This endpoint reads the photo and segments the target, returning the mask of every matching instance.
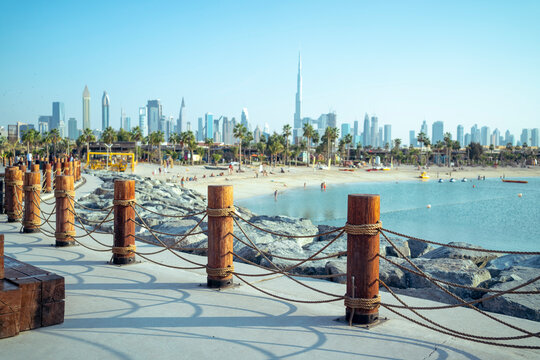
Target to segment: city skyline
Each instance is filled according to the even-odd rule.
[[[150,99],[160,99],[166,116],[179,114],[182,97],[187,99],[185,123],[197,124],[197,118],[209,112],[238,118],[242,108],[248,107],[253,128],[269,123],[271,130],[280,131],[284,124],[293,125],[297,76],[296,60],[300,49],[302,54],[301,116],[336,112],[339,125],[362,120],[365,113],[378,117],[381,124],[391,124],[393,136],[406,142],[408,131],[426,118],[430,123],[441,121],[454,133],[458,123],[468,128],[477,122],[519,136],[522,128],[535,128],[540,121],[540,73],[538,67],[540,26],[534,21],[540,13],[538,4],[522,2],[517,6],[490,3],[489,7],[467,3],[421,5],[393,3],[389,5],[341,2],[331,6],[324,3],[280,3],[265,9],[248,3],[200,5],[163,2],[156,21],[146,18],[148,7],[142,4],[128,9],[120,2],[108,6],[111,16],[129,14],[134,24],[145,19],[155,25],[139,29],[134,25],[119,26],[99,17],[103,3],[95,2],[83,13],[79,4],[42,4],[35,2],[30,11],[15,3],[7,3],[0,27],[0,40],[4,48],[10,48],[10,55],[0,59],[3,80],[0,84],[1,126],[18,121],[37,124],[39,116],[49,114],[52,101],[64,103],[64,120],[74,117],[83,129],[81,90],[86,84],[93,95],[106,91],[111,97],[110,111],[114,119],[122,107],[130,119],[138,119],[138,109]],[[140,59],[125,56],[139,48],[141,39],[163,49],[163,56],[150,58],[144,54]],[[91,129],[101,128],[101,102],[95,97],[90,103]],[[219,32],[207,26],[224,15],[232,26]],[[180,25],[164,27],[179,12],[186,14],[186,21]],[[359,14],[377,24],[377,33],[368,25],[352,19]],[[193,19],[204,13],[202,23],[196,25]],[[44,28],[39,21],[43,17],[51,20]],[[292,18],[299,20],[293,25],[282,25]],[[43,39],[57,37],[53,44]],[[174,38],[184,39],[180,47]],[[106,32],[110,41],[102,43]],[[199,56],[203,48],[212,50]],[[246,27],[251,31],[249,36],[244,34]],[[38,62],[32,54],[40,54]],[[467,13],[460,12],[466,4]]]

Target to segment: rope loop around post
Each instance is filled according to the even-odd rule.
[[[56,198],[69,197],[74,197],[75,195],[75,191],[71,190],[67,190],[55,189],[54,195]]]
[[[229,207],[218,209],[207,208],[206,211],[208,216],[211,217],[226,217],[231,216],[235,213],[235,209],[236,210],[234,206],[229,206]]]
[[[23,186],[23,190],[28,191],[41,191],[42,188],[40,184],[34,184],[30,185],[25,185]]]
[[[22,186],[23,184],[23,180],[13,180],[11,181],[6,181],[5,184],[7,186]]]
[[[206,267],[206,271],[208,275],[216,277],[226,277],[230,275],[234,272],[234,265],[224,268],[212,268],[207,265]]]
[[[380,307],[381,300],[381,296],[377,294],[377,297],[369,299],[363,298],[354,298],[345,296],[344,300],[345,306],[354,309],[371,310],[376,309]]]
[[[344,229],[347,234],[355,235],[359,235],[374,236],[378,234],[382,228],[382,224],[380,221],[376,221],[378,222],[374,224],[367,224],[355,225],[347,223],[345,224]]]
[[[124,206],[131,206],[135,204],[137,202],[133,199],[127,200],[114,199],[113,201],[113,205]]]
[[[55,232],[55,238],[58,239],[62,239],[71,238],[77,235],[75,231],[66,231],[64,232]]]
[[[136,245],[127,245],[129,246],[121,247],[112,247],[112,252],[113,254],[122,255],[126,255],[137,252],[136,251]]]

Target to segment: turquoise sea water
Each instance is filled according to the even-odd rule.
[[[320,188],[290,189],[279,194],[277,201],[270,195],[238,200],[237,204],[248,208],[259,215],[282,215],[307,218],[318,224],[341,226],[345,223],[347,207],[347,195],[356,193],[379,194],[381,198],[381,218],[384,227],[400,232],[441,242],[462,241],[480,245],[487,248],[507,250],[536,251],[540,250],[540,178],[527,178],[528,184],[503,183],[500,179],[475,180],[439,183],[435,180],[419,181],[344,184],[328,186],[326,192],[321,192]]]

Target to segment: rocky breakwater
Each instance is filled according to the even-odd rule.
[[[449,303],[457,303],[456,299],[443,292],[427,279],[414,273],[415,269],[403,256],[408,257],[413,264],[431,277],[459,285],[439,284],[451,293],[466,300],[480,299],[491,294],[471,289],[477,287],[499,290],[509,289],[524,281],[540,275],[540,261],[538,257],[528,257],[527,261],[514,257],[497,257],[489,253],[434,246],[415,240],[390,237],[395,248],[381,236],[380,254],[396,264],[380,259],[380,279],[399,293],[422,297]],[[310,220],[279,216],[256,215],[241,206],[236,212],[251,225],[239,219],[240,227],[235,224],[234,233],[238,239],[234,239],[235,260],[276,269],[287,270],[301,261],[314,256],[318,260],[305,262],[291,269],[290,273],[312,275],[346,274],[346,233],[335,239],[339,232],[321,235],[337,229],[323,225],[316,226]],[[136,180],[136,192],[137,210],[146,225],[151,228],[154,234],[143,226],[137,226],[137,236],[145,241],[160,244],[156,237],[167,245],[178,243],[175,247],[201,255],[206,254],[207,240],[207,223],[202,214],[207,204],[205,196],[177,184],[133,175],[96,173],[105,183],[94,192],[78,201],[85,206],[96,209],[111,206],[113,198],[113,179],[120,178]],[[509,294],[495,299],[481,302],[477,305],[487,310],[540,321],[539,295]],[[94,212],[78,208],[81,218],[92,221],[99,221],[105,214],[101,212]],[[112,222],[102,224],[102,230],[112,231]],[[337,276],[330,280],[345,283],[345,276]],[[538,290],[537,283],[520,290]],[[465,243],[449,243],[463,247],[476,247]],[[197,234],[183,238],[190,231]]]

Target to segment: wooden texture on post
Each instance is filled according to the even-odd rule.
[[[6,213],[8,216],[8,222],[16,222],[22,219],[22,183],[22,173],[18,167],[10,167],[5,170],[5,174],[6,204]]]
[[[347,234],[347,283],[346,296],[351,298],[372,299],[376,298],[379,294],[379,259],[378,255],[379,251],[379,234],[374,236],[368,235],[357,235]],[[364,194],[352,194],[348,196],[348,206],[347,223],[353,225],[376,224],[380,219],[380,199],[379,195]],[[377,321],[379,316],[378,307],[370,310],[360,309],[353,309],[346,307],[346,319],[349,320],[352,312],[354,314],[352,322],[358,324],[371,324]]]
[[[30,171],[33,172],[38,172],[40,171],[40,167],[39,163],[37,164],[32,164]]]
[[[21,164],[20,166],[19,164],[19,169],[23,172],[21,173],[25,173],[27,169],[27,166],[23,164]]]
[[[44,169],[45,185],[44,192],[46,193],[50,193],[52,190],[52,173],[51,164],[49,163],[45,163]]]
[[[135,200],[135,180],[115,180],[114,183],[114,234],[113,263],[120,265],[130,264],[135,262],[135,254],[127,250],[135,246],[135,209],[127,202]],[[124,204],[118,203],[128,201]]]
[[[74,195],[74,181],[72,176],[66,175],[58,175],[55,180],[56,184],[55,194],[56,200],[56,230],[55,235],[56,241],[55,245],[60,247],[74,245],[75,243],[73,236],[75,235],[74,218],[74,207],[72,198],[66,195]]]
[[[70,175],[74,176],[74,181],[76,181],[77,180],[74,172],[74,162],[68,160]]]
[[[69,162],[63,162],[62,165],[62,174],[65,175],[71,175],[70,170]]]
[[[4,234],[0,234],[0,280],[4,278]]]
[[[30,233],[38,232],[41,224],[40,214],[40,205],[41,197],[40,199],[41,187],[41,177],[39,172],[29,172],[24,174],[24,184],[23,188],[25,193],[24,211],[23,224],[23,232]]]
[[[208,261],[207,265],[210,270],[215,269],[225,269],[233,266],[233,228],[234,222],[232,216],[208,216],[208,249],[207,253]],[[233,206],[233,186],[229,185],[208,185],[208,209],[225,209]],[[231,286],[233,283],[232,273],[225,276],[216,276],[209,273],[207,279],[207,286],[211,288],[221,288]]]

